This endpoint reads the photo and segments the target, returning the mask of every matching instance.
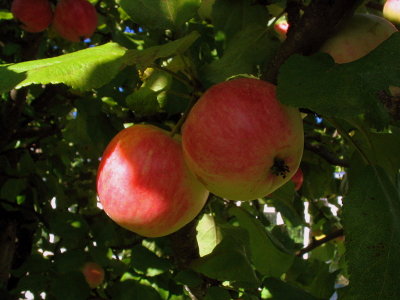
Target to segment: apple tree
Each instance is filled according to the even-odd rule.
[[[400,1],[317,0],[0,0],[0,299],[156,299],[257,300],[400,299],[400,182],[399,177],[400,121],[400,35],[397,31]],[[163,159],[171,159],[169,144],[180,153],[180,139],[192,109],[209,89],[228,80],[232,84],[241,79],[269,82],[280,104],[302,116],[292,132],[301,161],[291,166],[281,164],[275,175],[285,177],[281,184],[247,200],[235,195],[236,187],[228,189],[227,196],[207,192],[206,187],[214,185],[194,169],[187,171],[202,195],[196,204],[175,182],[185,164],[169,163],[165,169]],[[285,122],[271,130],[260,126],[277,120],[279,115],[254,110],[254,127],[245,135],[234,135],[230,126],[245,127],[242,109],[237,110],[234,99],[256,94],[255,90],[233,92],[229,88],[223,105],[204,114],[219,116],[219,130],[203,117],[191,122],[192,127],[203,120],[201,146],[209,152],[232,158],[227,167],[252,165],[260,144],[268,153],[294,144],[283,145]],[[105,176],[100,176],[99,166],[109,154],[105,150],[115,136],[126,128],[150,127],[167,133],[168,142],[142,152],[134,164],[131,160],[135,149],[111,166]],[[148,189],[168,185],[172,195],[164,208],[147,201],[157,196],[141,189],[141,198],[133,205],[119,204],[138,193],[130,172],[136,168],[153,169],[158,170],[145,178]],[[176,228],[160,221],[141,231],[126,225],[132,213],[146,226],[150,226],[147,218],[156,210],[183,220]],[[227,145],[222,153],[211,140],[218,136],[241,142]],[[260,132],[271,132],[270,145],[259,141]],[[121,207],[118,218],[109,218],[109,211]],[[108,188],[99,195],[98,177]],[[202,160],[212,164],[213,155],[202,154]],[[115,201],[106,208],[102,195]],[[227,111],[234,111],[236,116],[227,118]],[[136,144],[127,140],[126,146],[134,148]],[[239,155],[227,155],[232,150]],[[191,211],[183,217],[181,211]]]

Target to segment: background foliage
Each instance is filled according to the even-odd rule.
[[[243,0],[200,0],[93,0],[100,18],[98,29],[91,39],[72,44],[57,36],[51,28],[42,34],[29,34],[20,29],[9,11],[11,1],[0,0],[0,299],[196,299],[329,299],[337,296],[341,299],[397,299],[400,295],[399,278],[400,258],[399,150],[400,142],[398,116],[378,101],[389,85],[400,85],[399,34],[395,34],[368,56],[353,63],[337,65],[324,53],[304,57],[298,50],[280,67],[277,79],[279,100],[305,111],[305,151],[301,166],[305,177],[303,187],[296,193],[291,181],[268,198],[237,204],[211,195],[205,208],[195,221],[178,233],[163,238],[145,239],[114,224],[98,206],[95,187],[96,170],[103,150],[112,137],[126,125],[147,122],[172,130],[193,102],[211,85],[241,74],[262,76],[279,53],[281,42],[273,29],[274,20],[294,7],[301,11],[312,3],[319,5],[325,1]],[[95,261],[105,269],[106,280],[99,288],[89,289],[80,270],[85,261]],[[381,14],[381,1],[368,2],[348,1],[358,4],[358,11]],[[275,214],[264,213],[267,205],[282,214],[283,224],[276,224]],[[304,245],[304,235],[311,237],[311,246]],[[325,28],[313,28],[317,33]]]

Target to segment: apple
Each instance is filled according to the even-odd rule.
[[[276,85],[255,78],[239,78],[217,84],[208,89],[192,108],[182,128],[182,141],[184,156],[189,167],[206,187],[211,192],[218,196],[232,200],[251,200],[268,195],[288,181],[297,170],[303,153],[303,127],[301,115],[298,109],[281,104],[276,98]]]
[[[400,0],[387,0],[384,5],[383,8],[383,16],[388,20],[395,23],[400,23]]]
[[[295,190],[298,191],[302,186],[304,180],[304,176],[301,168],[298,168],[296,172],[291,179],[291,180],[295,185]]]
[[[286,20],[282,20],[277,22],[274,24],[274,29],[277,34],[279,39],[282,41],[286,39],[287,31],[288,33],[289,26],[288,22]]]
[[[97,287],[103,283],[105,275],[104,270],[100,265],[94,262],[86,262],[83,267],[82,270],[83,276],[84,274],[85,279],[88,284],[92,289]]]
[[[366,55],[378,46],[395,32],[398,32],[395,26],[387,20],[379,16],[367,14],[356,14],[345,22],[335,34],[327,40],[321,48],[320,51],[330,54],[337,64],[352,62]]]
[[[97,27],[97,23],[98,21],[96,9],[91,3],[86,0],[60,0],[55,9],[53,24],[55,31],[62,37],[72,42],[79,42],[83,38],[88,38],[92,36]]]
[[[183,158],[181,143],[178,137],[172,138],[168,132],[151,125],[135,125],[119,132],[111,141],[106,148],[102,157],[97,176],[97,190],[100,201],[106,214],[120,226],[146,237],[158,237],[167,235],[176,231],[194,219],[204,206],[209,193],[188,169]]]
[[[11,7],[11,11],[15,19],[16,19],[22,23],[21,27],[26,31],[34,33],[41,32],[45,30],[51,23],[53,18],[53,13],[51,5],[48,0],[13,0]]]

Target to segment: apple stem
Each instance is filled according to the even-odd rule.
[[[281,176],[284,178],[286,178],[288,172],[289,174],[290,170],[289,166],[286,165],[284,160],[279,158],[276,158],[275,157],[273,166],[271,168],[272,175],[273,174],[277,176]]]
[[[201,96],[197,94],[192,94],[191,97],[191,99],[186,109],[179,120],[174,127],[170,133],[170,137],[174,137],[174,135],[180,132],[182,126],[185,121],[187,116],[199,97]]]

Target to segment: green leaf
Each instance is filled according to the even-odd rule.
[[[69,243],[75,246],[85,241],[85,238],[88,231],[88,225],[82,215],[72,213],[64,211],[53,211],[49,217],[49,226],[52,232],[58,236],[62,237],[64,242]]]
[[[388,86],[400,86],[400,57],[397,52],[400,45],[400,33],[394,33],[391,37],[366,56],[356,61],[345,64],[335,64],[332,58],[325,54],[319,54],[309,57],[294,55],[281,67],[278,79],[278,97],[283,103],[294,106],[307,108],[327,116],[349,117],[360,114],[367,114],[377,127],[381,127],[387,123],[387,114],[380,103],[378,97],[378,93],[384,91],[388,92]]]
[[[158,98],[159,93],[154,91],[149,88],[145,87],[141,87],[141,88],[131,94],[126,98],[126,102],[129,108],[137,114],[141,116],[150,116],[155,114],[161,110],[160,104]]]
[[[384,169],[393,182],[395,182],[400,166],[400,158],[398,154],[398,150],[400,147],[400,129],[392,126],[388,132],[376,132],[372,131],[364,124],[359,121],[352,121],[351,124],[358,129],[355,133],[353,137],[354,140],[368,158],[371,163],[378,165]]]
[[[212,7],[212,21],[216,30],[224,33],[228,40],[231,39],[236,39],[235,34],[252,25],[257,25],[263,27],[265,30],[268,19],[268,13],[266,7],[262,5],[257,5],[248,0],[237,0],[233,1],[229,0],[217,0]]]
[[[292,264],[294,257],[294,255],[284,252],[277,247],[273,240],[273,236],[267,231],[259,221],[244,210],[237,207],[229,209],[229,213],[235,216],[238,220],[241,227],[245,228],[248,232],[250,239],[251,258],[257,270],[264,275],[267,276],[279,277],[288,270]]]
[[[20,73],[15,71],[11,69],[14,65],[12,64],[2,64],[4,65],[0,65],[0,93],[3,93],[8,91],[12,89],[16,86],[21,82],[25,80],[27,76],[25,73]]]
[[[27,180],[23,178],[19,179],[15,179],[11,178],[6,181],[3,185],[0,190],[0,198],[6,199],[10,201],[10,202],[14,202],[16,201],[16,197],[21,194],[21,193],[27,186]]]
[[[174,278],[174,280],[184,285],[186,285],[190,287],[194,287],[199,286],[202,282],[202,280],[199,274],[198,273],[188,269],[189,270],[184,270],[179,272]]]
[[[187,21],[196,15],[200,4],[200,0],[118,0],[120,5],[134,22],[150,29],[175,29],[180,27]]]
[[[400,258],[400,213],[400,201],[398,189],[394,186],[386,173],[379,168],[374,169],[361,163],[354,163],[351,167],[349,173],[349,191],[344,200],[343,222],[346,235],[346,256],[350,278],[350,285],[343,299],[362,300],[370,299],[379,300],[400,298],[400,288],[398,281]]]
[[[244,282],[254,287],[258,285],[258,280],[247,257],[244,245],[238,243],[232,237],[226,237],[214,248],[213,252],[193,262],[191,266],[194,270],[203,274],[208,277],[223,281],[227,281]]]
[[[127,280],[125,281],[116,283],[111,286],[110,291],[110,298],[114,300],[160,300],[162,299],[155,289],[149,286],[139,284],[135,281],[131,280]]]
[[[324,262],[314,259],[309,259],[305,260],[299,257],[296,257],[292,266],[285,276],[285,280],[289,283],[301,287],[305,291],[310,294],[319,299],[329,299],[334,292],[334,286],[337,276],[337,272],[329,272],[330,265]]]
[[[13,18],[13,16],[11,12],[7,10],[1,9],[0,12],[0,20],[12,20]]]
[[[306,292],[307,291],[319,299],[329,299],[334,292],[334,286],[338,272],[329,272],[329,265],[324,263],[319,263],[319,267],[318,271],[313,280],[309,286],[305,287]]]
[[[197,241],[199,248],[199,252],[201,257],[208,254],[212,252],[212,251],[218,244],[221,240],[221,233],[217,225],[213,216],[208,214],[204,214],[200,220],[196,228],[197,230]]]
[[[51,293],[54,299],[65,300],[85,300],[89,298],[90,292],[89,286],[86,282],[82,273],[78,271],[74,272],[70,272],[60,275],[55,278],[51,284]]]
[[[78,149],[83,156],[90,157],[99,157],[112,137],[116,134],[116,132],[106,115],[102,113],[101,108],[102,103],[97,99],[80,99],[80,101],[76,103],[77,111],[76,117],[68,122],[63,134],[64,138]]]
[[[70,250],[63,253],[57,254],[55,261],[55,265],[56,269],[59,273],[64,273],[76,271],[79,271],[82,266],[84,265],[86,258],[86,254],[83,249],[72,249],[74,250]]]
[[[303,155],[302,162],[302,169],[307,178],[304,180],[301,192],[306,197],[310,199],[316,199],[321,197],[325,197],[330,188],[334,183],[334,178],[333,174],[335,170],[333,166],[324,160],[318,155],[309,151],[305,151]]]
[[[213,286],[208,289],[205,297],[204,300],[230,300],[232,299],[228,291],[229,290],[224,289],[224,288]]]
[[[270,59],[278,46],[277,42],[271,39],[265,27],[258,25],[253,25],[247,27],[242,30],[237,32],[233,39],[229,42],[223,55],[219,60],[216,60],[210,64],[205,66],[202,71],[207,80],[210,84],[221,82],[234,75],[243,74],[250,74],[257,75],[257,66]]]
[[[281,300],[316,300],[319,298],[316,298],[310,294],[295,286],[275,278],[270,277],[263,281],[264,285],[266,286],[273,297],[272,299]]]
[[[114,43],[110,43],[103,45],[82,50],[56,57],[38,60],[28,61],[10,65],[0,65],[0,76],[7,79],[0,81],[0,92],[5,92],[14,87],[18,88],[34,84],[54,84],[63,83],[70,86],[75,89],[84,90],[88,90],[99,87],[110,81],[120,70],[123,64],[123,59],[126,49]]]
[[[154,253],[141,245],[137,245],[132,248],[132,265],[135,269],[139,270],[148,276],[155,276],[163,273],[168,270],[171,266],[170,262],[164,258],[160,258]]]
[[[166,44],[150,47],[143,50],[138,50],[134,49],[127,52],[126,58],[126,62],[130,64],[137,64],[140,68],[144,68],[148,67],[152,65],[154,61],[160,58],[168,58],[177,55],[183,54],[200,36],[198,32],[193,31],[189,34],[179,39],[166,43]]]
[[[284,185],[277,190],[273,192],[272,197],[271,195],[273,205],[291,224],[294,227],[304,224],[303,218],[296,209],[294,205],[294,185],[292,181],[290,181]]]

